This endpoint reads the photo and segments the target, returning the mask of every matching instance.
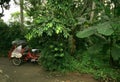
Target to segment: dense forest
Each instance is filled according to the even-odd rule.
[[[15,1],[16,5],[20,5],[21,11],[22,12],[16,12],[12,14],[12,17],[10,21],[9,19],[9,23],[6,23],[1,19],[4,13],[5,9],[9,9],[9,1],[11,0],[0,0],[1,9],[3,10],[0,14],[0,51],[1,56],[7,56],[7,54],[11,46],[11,42],[16,39],[23,39],[27,40],[30,47],[39,48],[41,51],[41,56],[39,59],[39,61],[44,68],[49,71],[56,71],[63,72],[76,71],[82,73],[88,73],[94,75],[94,78],[99,80],[102,82],[119,82],[120,80],[120,0],[20,0],[20,2]],[[7,5],[4,4],[7,3]]]

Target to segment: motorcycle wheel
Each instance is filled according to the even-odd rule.
[[[22,63],[22,60],[19,58],[12,58],[11,61],[13,65],[18,66]]]

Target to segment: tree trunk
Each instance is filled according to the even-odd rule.
[[[74,54],[76,50],[76,41],[73,36],[74,35],[70,35],[68,40],[69,46],[69,50],[71,55],[75,55]]]
[[[95,2],[93,0],[92,7],[92,11],[90,17],[90,22],[92,22],[94,17],[94,12],[95,6]]]
[[[20,20],[21,26],[21,31],[23,31],[24,27],[24,21],[23,8],[23,2],[25,1],[21,0],[20,1],[20,16],[21,22]]]

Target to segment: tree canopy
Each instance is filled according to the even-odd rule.
[[[0,0],[0,4],[2,12],[1,10],[0,14],[0,18],[5,15],[3,15],[4,11],[4,7],[6,9],[9,9],[10,6],[9,5],[10,0]]]

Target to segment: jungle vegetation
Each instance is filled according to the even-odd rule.
[[[12,18],[19,21],[9,21],[9,24],[6,24],[1,18],[0,21],[0,49],[1,53],[6,54],[3,56],[6,56],[9,49],[10,49],[11,45],[11,41],[12,41],[18,38],[21,39],[26,39],[31,47],[38,48],[41,50],[41,56],[39,59],[39,61],[44,68],[49,71],[58,71],[63,72],[76,71],[82,73],[88,73],[94,75],[94,77],[102,82],[119,82],[120,80],[120,11],[120,0],[20,0],[21,2],[16,4],[21,5],[21,13],[16,13],[12,14]],[[21,16],[20,20],[22,21],[20,22],[18,16],[19,15]],[[2,0],[5,1],[10,1],[8,0]],[[0,3],[1,6],[3,4],[1,3]]]

